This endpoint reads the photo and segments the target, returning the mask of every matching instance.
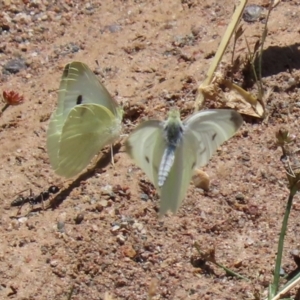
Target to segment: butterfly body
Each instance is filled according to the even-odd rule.
[[[242,117],[236,112],[232,110],[207,110],[196,113],[182,122],[178,111],[171,111],[166,122],[162,122],[157,120],[150,120],[140,124],[128,138],[125,145],[127,151],[137,164],[146,174],[157,189],[161,199],[160,206],[160,217],[169,210],[175,213],[181,204],[187,190],[195,168],[205,166],[211,157],[220,145],[231,137],[242,124]]]
[[[162,187],[173,165],[175,157],[175,152],[177,147],[180,143],[182,139],[183,135],[184,128],[180,118],[179,112],[175,110],[170,112],[168,119],[164,124],[163,133],[166,144],[166,147],[163,154],[160,164],[158,176],[158,187]]]
[[[47,134],[47,148],[51,165],[57,174],[69,178],[79,174],[89,163],[94,156],[105,146],[114,142],[121,132],[122,111],[103,85],[99,81],[92,71],[85,64],[78,62],[72,62],[65,67],[60,84],[58,106],[51,118]]]

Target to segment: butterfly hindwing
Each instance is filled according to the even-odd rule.
[[[60,162],[59,166],[56,170],[56,173],[67,178],[73,177],[86,167],[94,156],[105,146],[113,142],[118,135],[119,130],[118,126],[119,126],[111,112],[106,108],[102,106],[94,104],[83,104],[72,109],[63,127],[59,152]]]

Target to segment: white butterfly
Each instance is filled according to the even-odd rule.
[[[47,149],[51,165],[57,174],[67,178],[73,177],[81,172],[89,163],[93,157],[105,146],[114,142],[116,138],[120,135],[123,111],[90,69],[84,63],[78,62],[72,62],[65,66],[61,80],[58,95],[58,106],[56,110],[52,115],[47,133]]]
[[[125,145],[128,153],[134,160],[139,167],[145,172],[159,192],[161,198],[160,211],[160,217],[170,210],[175,213],[181,204],[187,190],[195,168],[206,165],[219,146],[234,135],[243,122],[242,117],[235,110],[207,110],[198,112],[181,123],[179,111],[175,110],[170,111],[167,121],[151,120],[145,122],[139,125],[128,138]]]

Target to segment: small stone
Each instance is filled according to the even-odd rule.
[[[76,45],[78,44],[70,43],[70,45],[69,45],[71,53],[75,53],[79,51],[80,50],[80,46]]]
[[[234,262],[234,267],[238,268],[242,266],[243,262],[242,260],[237,260],[239,261]]]
[[[118,225],[114,225],[111,230],[112,234],[113,233],[117,232],[120,228],[120,226]]]
[[[104,199],[101,199],[99,202],[100,205],[104,207],[107,207],[108,205],[108,201]]]
[[[149,196],[146,194],[144,193],[140,195],[141,200],[144,201],[148,201],[149,200]]]
[[[250,161],[250,155],[247,153],[244,153],[244,155],[243,153],[241,157],[243,161]]]
[[[97,203],[96,208],[100,213],[104,208],[108,206],[108,201],[104,199],[102,199],[98,202],[100,203]]]
[[[264,8],[263,7],[258,5],[253,4],[251,5],[247,5],[244,10],[243,15],[243,20],[247,22],[254,22],[260,19],[264,18],[265,14]]]
[[[46,21],[48,18],[48,17],[45,13],[41,18],[42,21]]]
[[[19,219],[18,217],[18,222],[21,223],[26,223],[28,219],[27,217],[20,217]]]
[[[285,276],[286,274],[286,273],[282,267],[280,267],[280,273],[279,271],[280,276]]]
[[[18,59],[13,59],[6,63],[3,68],[2,72],[5,74],[12,73],[10,74],[15,74],[19,72],[23,69],[27,68],[27,67],[24,60],[20,58]]]
[[[111,24],[113,25],[109,25],[104,27],[104,31],[108,30],[110,33],[115,33],[121,31],[122,27],[120,25],[116,24]]]
[[[50,261],[50,266],[53,267],[57,267],[58,263],[58,261],[57,260],[54,260]]]
[[[78,213],[74,219],[76,225],[81,224],[84,219],[84,214],[83,213],[79,213],[79,215]]]
[[[253,245],[254,243],[253,239],[249,237],[250,238],[247,238],[245,242],[244,247],[247,248]]]
[[[6,230],[8,231],[12,231],[13,229],[16,230],[20,228],[20,222],[19,224],[18,220],[12,220],[12,221],[8,226]]]
[[[198,188],[200,188],[204,190],[204,191],[208,191],[210,187],[210,180],[209,176],[206,172],[199,170],[201,169],[197,169],[193,171],[195,172],[194,173],[192,178],[194,185]]]
[[[294,249],[290,251],[290,254],[293,256],[300,256],[300,251],[296,249]]]
[[[124,255],[125,256],[130,258],[134,258],[137,254],[137,253],[134,248],[133,248],[131,244],[127,245],[122,246],[121,250]]]
[[[237,194],[235,198],[236,198],[236,200],[240,201],[244,201],[245,198],[243,194],[239,193],[240,194]]]
[[[99,231],[99,227],[95,224],[92,225],[92,229],[94,232],[98,232]]]
[[[121,245],[123,245],[125,243],[126,239],[123,235],[124,234],[118,234],[117,237],[117,242]]]
[[[142,231],[143,227],[143,224],[141,223],[135,222],[132,226],[132,228],[139,230],[137,231]]]
[[[58,232],[63,233],[65,232],[65,223],[61,221],[58,221],[57,224],[57,228]]]

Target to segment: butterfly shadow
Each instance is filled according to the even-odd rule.
[[[58,207],[70,194],[74,188],[79,187],[81,182],[86,180],[94,176],[96,170],[105,168],[107,166],[111,163],[112,154],[111,151],[111,147],[110,150],[102,155],[101,156],[97,162],[92,168],[88,169],[72,182],[71,183],[68,187],[61,189],[60,192],[55,195],[51,200],[50,205],[46,208],[49,209],[54,209]],[[121,143],[118,143],[113,146],[113,153],[115,154],[119,152],[121,147]]]

